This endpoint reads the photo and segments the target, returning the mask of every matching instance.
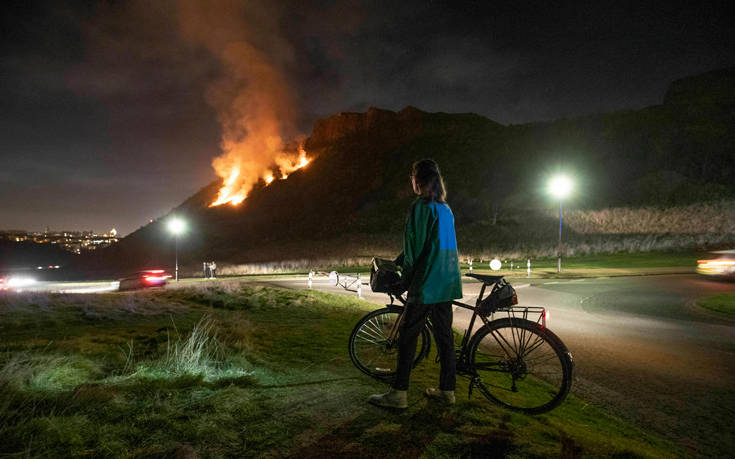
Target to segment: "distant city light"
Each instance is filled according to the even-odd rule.
[[[569,196],[573,189],[573,184],[572,180],[568,177],[563,175],[558,175],[551,178],[548,185],[548,190],[551,195],[559,199],[563,199]]]
[[[4,231],[0,229],[0,240],[4,240],[16,242],[26,242],[38,244],[55,244],[67,251],[72,253],[79,254],[83,251],[90,251],[108,247],[118,242],[116,235],[105,234],[100,236],[92,231],[52,231],[47,228],[44,233],[38,232],[31,232],[23,230]],[[54,266],[48,266],[48,269],[57,268]],[[35,269],[47,269],[42,266]]]

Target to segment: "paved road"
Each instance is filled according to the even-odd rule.
[[[545,305],[551,312],[549,328],[561,337],[573,354],[576,366],[573,393],[602,406],[644,428],[669,438],[690,453],[718,457],[731,456],[735,447],[735,321],[715,317],[694,305],[694,299],[703,294],[735,291],[735,284],[712,281],[692,275],[655,276],[565,280],[517,279],[512,282],[518,287],[519,302],[523,305]],[[328,292],[355,295],[318,278],[313,282],[313,288]],[[473,302],[479,291],[480,284],[468,278],[464,285],[465,301]],[[455,313],[455,328],[464,330],[470,313],[460,308]],[[387,296],[370,292],[369,286],[363,285],[363,295],[367,301],[383,304]],[[272,281],[280,285],[293,288],[306,288],[304,278]]]

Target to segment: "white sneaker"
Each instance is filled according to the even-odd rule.
[[[407,391],[403,390],[397,390],[390,388],[387,393],[371,395],[368,399],[368,402],[374,405],[382,407],[391,408],[403,409],[407,408]]]
[[[434,400],[439,401],[448,405],[454,405],[456,401],[455,392],[453,391],[443,391],[436,388],[432,387],[425,390],[425,395],[429,398]]]

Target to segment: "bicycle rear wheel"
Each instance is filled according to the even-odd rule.
[[[510,409],[531,414],[547,412],[561,403],[567,395],[572,384],[573,363],[571,355],[559,338],[549,330],[537,323],[522,319],[504,318],[492,322],[479,330],[471,340],[469,359],[474,375],[474,382],[484,396],[490,400]]]
[[[352,361],[359,370],[368,375],[380,379],[390,379],[394,377],[396,372],[398,352],[398,344],[397,340],[391,343],[388,338],[394,325],[403,311],[403,307],[389,306],[388,307],[374,311],[366,315],[356,324],[349,338],[349,354]],[[418,338],[417,349],[413,364],[414,368],[429,352],[431,340],[429,329],[425,326]]]

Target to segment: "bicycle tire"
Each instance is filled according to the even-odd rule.
[[[541,325],[524,319],[502,318],[491,322],[478,330],[469,343],[470,352],[468,356],[474,383],[482,394],[491,401],[512,410],[532,414],[538,414],[550,411],[561,403],[566,397],[571,387],[574,367],[572,357],[563,342],[552,332]]]
[[[383,380],[388,380],[394,377],[396,372],[398,351],[397,343],[390,345],[387,339],[393,325],[403,311],[403,307],[389,306],[371,312],[360,319],[351,332],[348,345],[350,358],[355,366],[362,372],[372,377]],[[421,360],[429,354],[431,343],[430,330],[425,326],[418,338],[417,349],[412,368],[416,366]]]

